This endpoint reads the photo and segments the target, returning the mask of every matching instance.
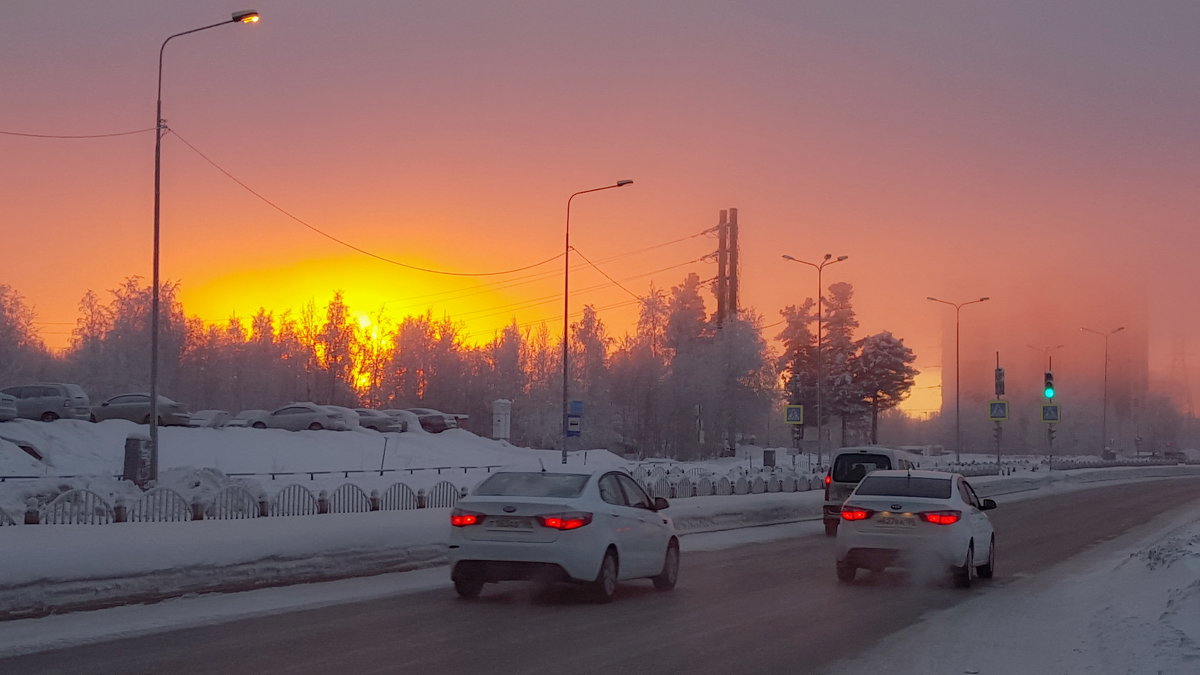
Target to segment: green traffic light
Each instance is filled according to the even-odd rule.
[[[1049,399],[1052,399],[1055,395],[1055,390],[1052,388],[1046,388],[1044,392],[1044,396]]]

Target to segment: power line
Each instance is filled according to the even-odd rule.
[[[154,127],[149,128],[130,131],[99,134],[73,135],[41,134],[7,131],[0,131],[0,135],[46,139],[88,139],[105,138],[131,135],[155,131]]]
[[[338,244],[362,254],[387,263],[404,268],[433,274],[468,277],[499,276],[524,271],[550,263],[566,254],[560,253],[539,262],[513,269],[488,272],[457,272],[420,267],[391,259],[366,250],[334,236],[312,225],[270,200],[233,175],[195,147],[171,128],[169,131],[194,152],[228,178],[254,196],[284,215],[314,232]]]
[[[640,301],[642,298],[634,293],[614,279],[600,268],[575,247],[570,247],[590,265],[611,282],[623,290],[634,298]]]

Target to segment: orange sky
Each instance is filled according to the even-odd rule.
[[[930,295],[957,301],[990,294],[991,304],[963,311],[981,332],[968,348],[986,356],[1002,345],[1068,340],[1081,355],[1092,349],[1076,324],[1111,326],[1138,321],[1159,370],[1168,368],[1170,337],[1197,330],[1197,181],[1200,45],[1194,38],[1200,5],[1158,1],[1149,9],[1120,2],[940,4],[747,2],[692,0],[536,3],[481,1],[446,3],[349,2],[343,12],[322,1],[257,2],[261,24],[226,26],[173,40],[165,51],[164,116],[173,130],[252,189],[307,223],[380,256],[421,267],[476,273],[520,267],[561,253],[566,199],[571,193],[630,177],[634,186],[578,197],[572,209],[572,244],[635,292],[677,284],[689,270],[711,278],[716,264],[693,261],[715,249],[715,239],[697,238],[638,253],[715,225],[720,208],[738,207],[742,229],[743,303],[776,322],[779,308],[815,293],[815,273],[780,259],[782,253],[814,261],[827,252],[851,258],[826,271],[825,282],[853,282],[863,334],[889,329],[917,351],[921,392],[936,394],[951,311],[923,299]],[[537,269],[541,277],[515,285],[506,277],[450,277],[413,272],[348,250],[311,231],[253,196],[169,134],[163,143],[162,274],[180,282],[186,310],[210,320],[324,302],[338,288],[357,311],[448,313],[482,339],[513,319],[561,330],[561,263]],[[63,346],[84,292],[112,289],[127,275],[150,276],[153,133],[98,140],[50,140],[0,135],[0,277],[34,305],[47,343]],[[157,48],[167,35],[223,20],[234,9],[219,2],[7,3],[0,11],[7,35],[0,42],[0,131],[71,135],[152,128]],[[633,316],[627,293],[582,267],[572,273],[573,305],[596,303],[614,334],[623,333]]]

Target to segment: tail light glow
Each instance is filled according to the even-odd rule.
[[[937,511],[918,513],[919,517],[923,520],[934,524],[945,525],[949,525],[958,522],[961,518],[961,511],[957,510],[946,510],[942,511]]]
[[[484,514],[458,509],[454,509],[451,514],[450,522],[453,527],[465,527],[480,524],[484,518]]]
[[[874,513],[874,511],[854,506],[843,506],[841,513],[842,519],[849,521],[857,521],[869,519]]]
[[[537,516],[540,523],[545,527],[560,530],[568,530],[577,529],[586,525],[592,522],[593,514],[586,512],[570,512],[558,514],[549,514]]]

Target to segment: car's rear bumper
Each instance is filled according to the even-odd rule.
[[[472,563],[463,569],[480,569],[471,565],[481,565],[491,574],[517,573],[524,574],[529,570],[544,570],[547,566],[559,568],[565,577],[580,581],[590,581],[596,578],[605,548],[599,545],[594,552],[591,545],[565,547],[560,543],[507,542],[503,541],[451,541],[450,543],[449,560],[455,571],[464,563]],[[500,577],[491,580],[502,580],[506,578],[531,578],[527,576]]]
[[[969,537],[955,532],[934,532],[923,534],[913,532],[901,534],[871,533],[847,531],[851,526],[844,522],[839,529],[836,547],[838,561],[851,563],[859,567],[879,569],[892,566],[909,567],[925,563],[953,566],[962,565],[968,547]]]

